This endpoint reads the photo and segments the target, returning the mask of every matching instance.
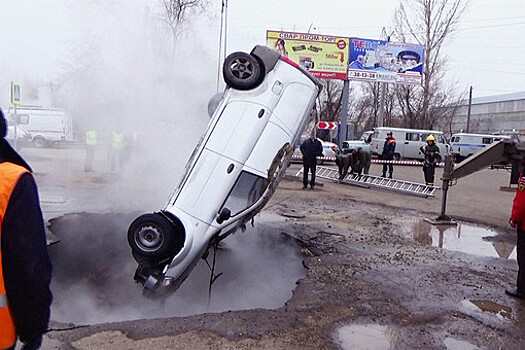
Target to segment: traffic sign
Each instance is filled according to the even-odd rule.
[[[12,81],[11,84],[11,103],[14,105],[20,105],[21,101],[21,87],[19,83]]]

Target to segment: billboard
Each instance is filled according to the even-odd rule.
[[[356,80],[378,82],[387,82],[403,84],[421,84],[422,80],[422,73],[424,57],[424,46],[416,44],[406,43],[397,43],[388,41],[356,38],[350,38],[350,51],[348,75],[348,80]]]
[[[287,57],[298,64],[316,78],[335,79],[347,80],[348,74],[348,54],[349,38],[317,34],[311,34],[277,31],[273,31],[267,30],[267,46],[279,50],[282,55]]]

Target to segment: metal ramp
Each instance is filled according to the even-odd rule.
[[[349,174],[340,182],[367,188],[373,187],[385,189],[423,197],[434,197],[435,191],[440,187],[433,186],[397,179],[390,179],[372,175],[367,175]],[[330,168],[319,166],[316,167],[316,176],[320,178],[336,181],[339,179],[339,173],[337,169]],[[295,176],[302,176],[303,170],[302,168]]]

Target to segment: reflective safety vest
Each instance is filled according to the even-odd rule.
[[[3,221],[10,197],[21,175],[28,171],[22,167],[8,162],[0,163],[0,239],[1,237],[1,221]],[[14,321],[10,310],[8,304],[4,282],[2,264],[0,264],[0,349],[8,348],[15,344],[16,340],[16,334]],[[1,260],[1,243],[0,245],[0,262]]]
[[[97,135],[96,131],[92,130],[86,132],[86,144],[92,146],[96,145],[97,143]]]
[[[122,149],[124,146],[124,134],[123,132],[113,131],[112,134],[112,144],[113,148],[118,149]]]

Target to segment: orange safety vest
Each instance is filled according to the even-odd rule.
[[[21,175],[28,171],[22,167],[8,162],[0,163],[0,240],[1,238],[1,221],[3,221],[9,200],[14,189]],[[8,304],[4,282],[2,264],[0,264],[0,349],[5,349],[14,345],[16,341],[16,334],[14,321],[10,310]],[[0,250],[0,262],[1,260],[1,248]]]

